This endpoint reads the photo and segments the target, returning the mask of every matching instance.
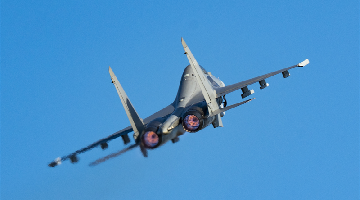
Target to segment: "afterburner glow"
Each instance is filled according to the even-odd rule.
[[[184,122],[183,125],[186,130],[190,131],[194,131],[198,129],[200,124],[199,118],[194,115],[188,115],[184,118]]]
[[[145,147],[152,148],[156,146],[159,142],[159,138],[157,134],[155,132],[151,131],[147,131],[147,133],[146,131],[143,137],[143,142],[145,146]]]

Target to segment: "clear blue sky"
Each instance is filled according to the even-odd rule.
[[[359,0],[342,1],[267,1],[263,0],[245,1],[116,1],[20,1],[1,1],[1,199],[233,199],[359,199]],[[199,63],[227,85],[296,64],[308,58],[311,62],[307,67],[290,70],[291,76],[284,80],[280,74],[268,79],[269,87],[260,91],[258,84],[252,85],[254,101],[227,112],[223,120],[224,128],[209,127],[195,134],[185,134],[176,145],[171,143],[149,152],[149,158],[143,158],[138,148],[95,167],[87,166],[91,162],[125,147],[120,139],[110,142],[108,150],[102,151],[99,147],[81,156],[78,164],[67,162],[53,169],[46,165],[58,156],[63,156],[126,127],[129,123],[108,73],[108,66],[112,67],[136,109],[143,119],[174,101],[183,69],[189,64],[180,41],[181,36],[185,39]],[[230,104],[241,101],[241,91],[226,96]]]

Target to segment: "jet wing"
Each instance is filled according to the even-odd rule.
[[[121,130],[120,130],[113,134],[108,136],[108,137],[101,139],[89,145],[70,154],[57,159],[49,164],[50,167],[54,167],[64,161],[68,159],[71,159],[72,163],[73,161],[77,161],[76,155],[83,153],[104,143],[106,143],[123,135],[126,135],[134,130],[131,126],[129,126],[125,128]],[[151,121],[157,118],[166,116],[170,114],[174,111],[174,103],[173,103],[148,117],[143,120],[145,125],[149,123]]]
[[[234,84],[219,88],[215,88],[216,92],[216,98],[222,96],[223,96],[234,91],[242,88],[252,84],[258,82],[275,75],[283,72],[288,74],[289,76],[288,70],[289,70],[296,67],[303,67],[308,64],[309,64],[309,60],[307,59],[302,62],[296,65],[273,72],[260,76],[244,81],[240,82]],[[285,75],[284,76],[286,79]]]

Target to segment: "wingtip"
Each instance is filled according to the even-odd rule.
[[[182,37],[181,36],[181,41],[184,48],[188,47],[187,46],[187,45]]]
[[[62,163],[62,159],[59,157],[55,159],[55,160],[48,164],[49,167],[54,167],[61,164]]]
[[[297,65],[300,67],[303,67],[307,65],[308,63],[309,65],[309,61],[310,60],[306,59]]]
[[[109,65],[109,73],[111,77],[115,76],[115,74],[113,72],[111,67]]]

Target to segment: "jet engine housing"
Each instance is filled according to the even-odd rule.
[[[157,118],[147,124],[141,137],[141,141],[145,148],[151,149],[156,148],[162,144],[162,134],[158,134],[158,130],[159,128],[165,120],[165,118]]]
[[[205,114],[206,112],[207,114],[207,107],[204,109],[196,106],[192,106],[194,107],[190,107],[182,116],[181,121],[183,127],[185,131],[189,132],[194,133],[200,130],[201,130],[213,122],[215,118],[215,116],[210,117],[206,117]]]

